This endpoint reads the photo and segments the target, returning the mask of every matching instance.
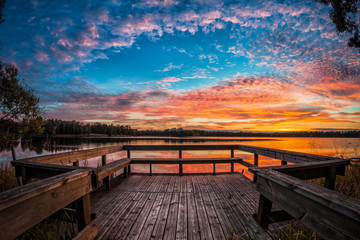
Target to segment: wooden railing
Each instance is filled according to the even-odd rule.
[[[9,225],[9,219],[17,219],[24,216],[20,211],[13,210],[27,208],[29,212],[34,202],[43,202],[46,210],[38,215],[29,213],[29,218],[19,225],[9,226],[9,233],[5,233],[1,230],[0,239],[12,239],[38,222],[73,202],[77,202],[77,209],[81,218],[79,222],[81,231],[76,239],[86,236],[87,239],[91,239],[96,235],[97,229],[96,218],[90,219],[90,192],[97,189],[99,180],[103,182],[108,191],[110,187],[110,176],[122,168],[125,178],[131,171],[130,164],[150,164],[150,174],[152,174],[152,164],[179,164],[179,174],[183,175],[183,164],[213,164],[213,173],[215,174],[215,165],[219,163],[230,163],[230,172],[234,172],[234,162],[251,168],[250,169],[254,174],[254,181],[256,181],[261,195],[257,220],[265,228],[269,223],[269,217],[279,221],[293,217],[297,218],[302,215],[289,210],[293,198],[303,198],[308,196],[302,191],[293,191],[297,189],[306,189],[306,185],[301,179],[310,179],[316,177],[326,177],[325,186],[332,189],[337,175],[343,175],[345,167],[349,162],[334,158],[316,155],[266,148],[242,145],[197,145],[124,145],[62,153],[19,160],[13,162],[20,185],[25,184],[32,178],[44,179],[4,193],[0,193],[0,227]],[[183,151],[222,150],[230,151],[229,158],[183,158]],[[131,158],[131,151],[178,151],[178,158]],[[267,168],[258,168],[259,156],[264,156],[279,160],[282,166]],[[79,167],[80,161],[101,156],[102,166],[96,168],[86,167]],[[106,155],[121,151],[127,151],[127,157],[108,163]],[[247,162],[240,158],[235,158],[235,151],[242,151],[254,154],[253,163]],[[289,207],[275,197],[278,190],[285,198],[289,198]],[[284,209],[286,211],[271,212],[272,201]],[[305,209],[300,211],[310,212],[315,203],[309,202]],[[73,188],[78,181],[85,181],[81,183],[87,188],[81,187],[77,190]],[[276,185],[287,186],[288,191],[280,191]],[[336,214],[342,214],[339,208],[334,208]],[[356,215],[357,211],[343,210]],[[285,165],[289,162],[297,165]],[[355,221],[353,216],[349,221]],[[332,204],[333,200],[331,199],[328,204]],[[328,196],[334,192],[327,192]],[[63,192],[69,192],[68,196]],[[53,205],[51,199],[55,199]],[[22,199],[15,201],[10,199]],[[281,177],[281,181],[277,179]]]
[[[179,175],[183,175],[183,164],[213,164],[213,174],[216,174],[216,163],[230,163],[230,172],[234,172],[234,163],[237,163],[249,166],[249,163],[245,162],[240,158],[234,158],[234,150],[237,149],[238,145],[125,145],[123,150],[127,150],[127,158],[131,160],[131,164],[149,164],[149,174],[152,175],[152,164],[175,164],[179,165]],[[208,151],[219,150],[230,150],[230,158],[183,158],[183,151],[204,151],[204,150]],[[131,151],[177,151],[179,158],[131,158]]]
[[[92,189],[92,172],[84,169],[79,169],[43,180],[28,184],[28,185],[12,189],[4,192],[0,194],[0,224],[1,228],[0,235],[0,239],[12,239],[16,237],[49,216],[72,203],[75,203],[77,209],[79,214],[78,225],[79,229],[83,231],[78,234],[77,238],[84,236],[92,236],[97,234],[97,220],[91,218],[90,197],[90,192]]]
[[[360,235],[360,200],[356,199],[304,181],[298,178],[288,175],[287,173],[293,174],[298,176],[304,176],[308,179],[308,175],[302,175],[303,170],[305,170],[304,166],[297,168],[297,166],[286,168],[288,170],[281,172],[270,168],[262,169],[257,169],[257,189],[260,193],[259,208],[256,217],[257,221],[263,228],[267,228],[269,223],[287,220],[292,217],[303,223],[326,239],[358,239]],[[282,211],[271,212],[273,203],[282,208]],[[310,172],[313,167],[317,168],[317,165],[312,165],[307,168]],[[346,164],[346,160],[342,163]],[[299,169],[299,175],[297,173]]]

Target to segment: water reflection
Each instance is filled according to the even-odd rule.
[[[158,144],[167,144],[171,145],[188,144],[241,144],[272,148],[331,156],[355,157],[360,155],[360,139],[316,138],[273,138],[269,140],[269,138],[203,138],[199,139],[189,138],[176,139],[158,138],[142,138],[138,139],[130,138],[57,138],[50,142],[40,138],[35,139],[31,142],[19,142],[16,146],[16,153],[18,159],[69,151],[109,146],[119,144],[131,144],[135,145]],[[230,157],[230,150],[214,151],[183,151],[183,158],[226,158]],[[178,158],[178,151],[132,151],[131,156],[135,158]],[[213,169],[213,164],[195,164],[189,165],[185,164],[183,168],[184,173],[212,173]],[[153,165],[152,169],[154,173],[178,173],[178,165]],[[280,161],[265,157],[259,155],[259,166],[266,166],[279,165]],[[253,154],[240,151],[235,151],[235,157],[240,158],[250,163],[253,163]],[[96,167],[101,164],[101,156],[81,162],[81,166],[89,166]],[[106,159],[110,162],[126,157],[126,151],[109,154]],[[12,160],[10,148],[0,153],[0,162],[8,162]],[[149,172],[149,165],[132,165],[133,172]],[[216,172],[226,172],[230,171],[230,164],[216,164]],[[235,171],[244,172],[250,179],[253,175],[247,171],[247,168],[239,164],[235,164]]]

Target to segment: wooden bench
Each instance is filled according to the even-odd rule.
[[[259,169],[257,172],[257,189],[261,195],[260,196],[259,207],[257,217],[257,222],[266,229],[269,222],[269,217],[273,216],[271,209],[273,203],[282,208],[286,212],[319,234],[326,239],[357,239],[360,235],[360,200],[356,199],[350,197],[316,185],[311,184],[302,180],[271,169]]]
[[[124,169],[124,176],[127,177],[128,171],[128,167],[130,164],[131,160],[126,158],[118,160],[117,160],[113,162],[106,164],[97,168],[96,169],[97,181],[103,180],[106,188],[108,191],[110,188],[110,175],[121,169]]]
[[[246,166],[255,166],[251,164],[244,161],[240,158],[184,158],[186,159],[180,158],[128,158],[131,159],[131,164],[149,164],[150,166],[150,175],[152,175],[152,164],[178,164],[179,166],[179,174],[183,176],[183,164],[213,164],[213,174],[217,173],[216,172],[215,165],[218,163],[230,163],[231,165],[231,172],[234,172],[234,163],[238,163],[242,164]]]

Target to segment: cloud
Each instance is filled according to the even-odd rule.
[[[128,92],[116,95],[94,93],[90,94],[85,94],[70,92],[65,101],[50,111],[49,116],[54,117],[61,113],[63,118],[67,116],[69,120],[73,118],[84,121],[95,121],[99,119],[110,121],[119,121],[141,129],[148,128],[164,128],[174,126],[182,126],[186,127],[195,126],[203,130],[205,125],[207,129],[225,129],[276,130],[290,130],[297,129],[308,130],[322,128],[325,124],[330,128],[353,128],[359,127],[358,113],[345,113],[341,111],[344,107],[338,107],[337,113],[333,113],[334,107],[323,103],[328,97],[307,90],[288,81],[284,81],[280,76],[263,76],[261,77],[241,77],[233,79],[224,80],[220,83],[210,87],[197,90],[193,90],[177,93],[166,90],[160,90],[133,92]],[[160,84],[173,83],[182,80],[174,77],[169,77],[162,80]],[[342,99],[338,100],[333,100],[341,103]]]
[[[257,126],[262,129],[321,128],[325,124],[335,128],[356,128],[360,124],[357,115],[346,113],[347,108],[359,109],[360,95],[360,65],[358,51],[346,46],[346,36],[336,34],[336,28],[329,18],[329,7],[315,2],[250,1],[232,2],[216,0],[212,1],[93,1],[89,3],[77,1],[70,4],[62,1],[32,1],[19,0],[6,3],[6,22],[1,24],[2,36],[2,54],[7,61],[15,62],[23,74],[37,90],[47,111],[47,116],[88,121],[104,120],[121,121],[140,128],[175,125],[198,126],[226,129],[234,128],[253,129]],[[98,80],[85,76],[88,64],[101,59],[105,60],[125,53],[131,48],[138,49],[142,58],[150,59],[150,54],[142,50],[142,43],[148,40],[175,51],[166,53],[168,64],[155,67],[148,72],[161,76],[154,79],[150,77],[143,89],[109,94],[96,85]],[[181,81],[187,81],[188,89],[169,90]],[[142,69],[138,61],[132,60],[134,69]],[[170,71],[181,69],[181,74],[169,76]],[[233,71],[223,69],[224,64],[232,67]],[[242,77],[230,77],[239,71]],[[182,64],[176,64],[181,59]]]
[[[156,70],[156,72],[167,72],[171,70],[178,69],[180,69],[183,65],[184,64],[177,65],[173,65],[173,63],[169,63],[164,69],[160,70]]]

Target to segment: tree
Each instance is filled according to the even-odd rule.
[[[40,114],[39,99],[35,94],[34,89],[28,86],[24,81],[19,79],[18,74],[18,70],[12,65],[7,64],[0,61],[0,93],[1,91],[0,100],[0,145],[4,148],[8,148],[13,145],[13,141],[21,137],[27,137],[42,133],[42,118]]]
[[[4,22],[3,16],[4,18],[3,11],[3,10],[5,6],[6,1],[4,0],[0,0],[0,23]]]
[[[14,65],[6,64],[0,60],[0,150],[13,147],[14,141],[21,137],[30,137],[33,135],[42,133],[42,126],[43,120],[40,114],[39,99],[35,94],[34,89],[30,87],[22,80],[18,76],[18,71]],[[4,22],[4,16],[3,11],[6,0],[0,0],[0,23]]]
[[[336,28],[338,33],[342,33],[346,32],[352,34],[348,41],[348,46],[360,49],[360,42],[359,21],[360,17],[357,16],[360,5],[360,0],[315,0],[318,2],[328,5],[332,7],[330,14],[330,18],[332,22],[336,24]]]

